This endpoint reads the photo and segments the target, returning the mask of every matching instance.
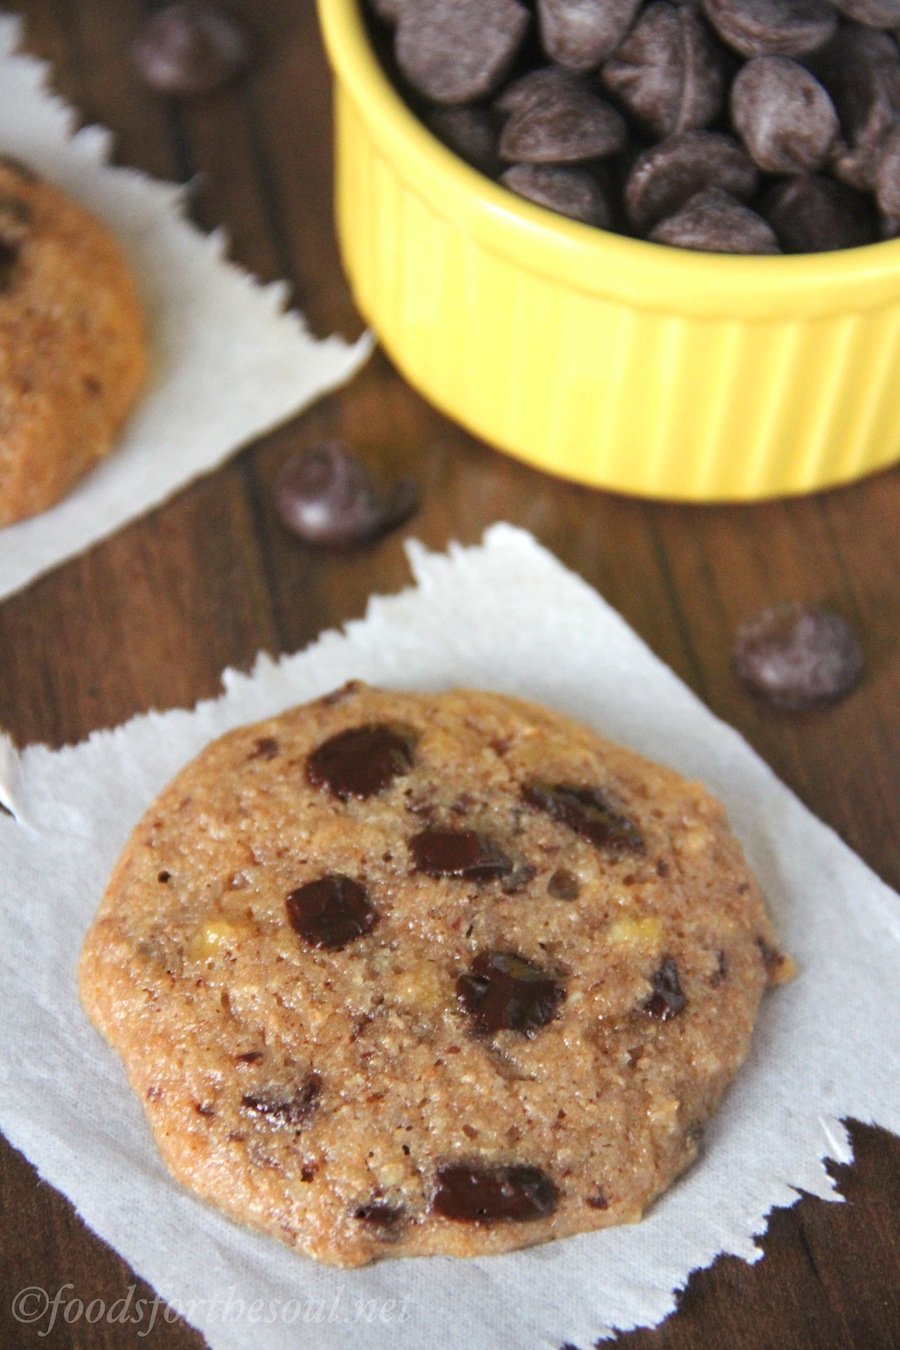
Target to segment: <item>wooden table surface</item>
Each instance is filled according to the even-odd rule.
[[[371,592],[393,592],[409,580],[401,542],[411,533],[442,550],[450,540],[477,541],[491,521],[506,519],[526,528],[604,595],[714,712],[737,727],[787,784],[891,885],[900,883],[898,852],[897,658],[899,474],[891,471],[849,488],[801,500],[744,507],[685,507],[630,500],[553,480],[489,449],[431,410],[378,353],[358,378],[166,505],[0,605],[0,722],[19,743],[69,744],[145,710],[186,705],[217,693],[224,667],[249,668],[258,652],[292,653],[326,628],[362,614]],[[187,105],[167,103],[144,90],[126,59],[131,34],[150,5],[136,0],[22,0],[27,49],[53,62],[55,87],[90,119],[115,131],[118,160],[167,179],[193,182],[192,213],[201,228],[226,227],[234,258],[265,281],[285,276],[316,334],[357,335],[361,327],[339,261],[332,225],[330,84],[311,0],[232,1],[253,33],[254,57],[248,76],[234,87]],[[725,1258],[692,1278],[676,1313],[661,1328],[622,1336],[630,1350],[886,1347],[900,1342],[900,1142],[881,1130],[853,1121],[854,1165],[834,1169],[848,1204],[828,1204],[810,1197],[773,1216],[758,1265]],[[198,1334],[178,1320],[144,1327],[57,1325],[48,1337],[12,1318],[11,1299],[27,1285],[111,1304],[137,1282],[137,1295],[152,1296],[118,1257],[82,1225],[68,1202],[38,1179],[28,1163],[4,1143],[0,1345],[10,1346],[179,1348],[204,1344]],[[821,713],[795,717],[765,710],[737,687],[728,669],[731,638],[739,619],[765,605],[792,597],[834,605],[859,627],[868,660],[863,683],[845,702]],[[389,475],[407,471],[421,486],[421,508],[411,524],[360,554],[327,556],[307,550],[281,528],[272,508],[272,480],[286,456],[327,436],[344,438]],[[297,1344],[315,1346],[315,1328],[300,1329]],[[442,1338],[425,1320],[422,1337]]]

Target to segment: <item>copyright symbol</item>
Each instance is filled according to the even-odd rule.
[[[20,1290],[13,1298],[11,1308],[14,1319],[21,1323],[33,1323],[39,1320],[46,1312],[49,1305],[49,1296],[43,1288],[35,1286]]]

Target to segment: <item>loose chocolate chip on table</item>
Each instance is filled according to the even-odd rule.
[[[558,1203],[558,1191],[551,1178],[539,1168],[525,1164],[501,1165],[486,1163],[447,1163],[437,1167],[430,1207],[431,1211],[451,1220],[485,1225],[500,1222],[525,1222],[547,1217],[553,1213]]]
[[[873,242],[876,238],[874,215],[869,199],[843,183],[821,175],[791,177],[775,185],[762,200],[762,210],[774,229],[784,251],[796,253],[818,252],[860,246]]]
[[[307,762],[307,777],[313,786],[323,788],[343,800],[353,797],[366,798],[386,789],[396,777],[404,775],[412,764],[416,735],[412,727],[375,723],[347,729],[326,740],[309,755]]]
[[[575,86],[547,92],[540,103],[530,103],[511,114],[501,134],[500,153],[504,160],[526,163],[565,164],[610,156],[624,146],[627,134],[625,121],[616,110],[585,88]]]
[[[150,14],[135,35],[132,45],[132,61],[145,83],[158,92],[181,97],[189,97],[209,92],[225,84],[245,66],[249,54],[243,28],[232,15],[215,5],[196,0],[184,1],[166,5]]]
[[[642,1006],[644,1012],[660,1021],[668,1021],[683,1011],[687,1001],[681,989],[677,966],[674,958],[666,957],[651,978],[651,993]]]
[[[741,200],[751,197],[757,187],[758,171],[737,141],[726,134],[702,130],[692,130],[671,136],[648,149],[637,158],[626,181],[624,192],[625,205],[630,220],[640,231],[647,231],[660,220],[673,214],[698,192],[708,188],[718,188]]]
[[[419,93],[439,104],[459,104],[484,98],[496,89],[515,59],[530,23],[530,14],[515,0],[416,0],[400,7],[394,45],[395,57],[402,74]]]
[[[697,251],[740,254],[777,254],[781,252],[775,233],[763,217],[720,189],[711,188],[696,194],[677,212],[658,223],[648,235],[652,241]]]
[[[812,74],[796,61],[786,57],[773,56],[756,58],[747,62],[738,73],[732,85],[730,99],[732,123],[754,162],[760,169],[775,174],[791,174],[815,171],[824,165],[840,131],[837,113],[827,91]]]
[[[341,874],[330,874],[304,885],[288,894],[286,903],[289,921],[296,932],[313,947],[331,950],[339,950],[370,931],[377,921],[378,914],[369,901],[365,888],[357,882]]]
[[[244,1095],[241,1100],[244,1109],[268,1118],[281,1125],[299,1128],[306,1124],[316,1108],[321,1091],[322,1079],[318,1073],[309,1073],[291,1097],[287,1099],[277,1096]],[[261,1058],[258,1054],[240,1057],[247,1062]]]
[[[553,819],[559,821],[587,839],[598,848],[614,855],[620,853],[641,853],[644,849],[643,839],[637,825],[614,811],[600,789],[588,786],[535,782],[527,785],[522,790],[523,799],[530,805],[544,812]]]
[[[504,952],[481,952],[474,958],[470,971],[460,976],[456,983],[457,996],[461,1009],[471,1016],[478,1031],[489,1035],[504,1029],[529,1034],[550,1022],[555,1016],[560,1003],[565,999],[565,988],[556,977],[514,953]]]
[[[432,877],[446,876],[470,880],[488,880],[509,875],[513,870],[513,861],[488,837],[473,830],[457,830],[432,828],[420,832],[409,840],[409,848],[414,860],[416,870]]]
[[[837,26],[837,16],[832,5],[825,0],[703,0],[703,10],[723,41],[743,56],[749,57],[768,54],[799,55],[811,52],[822,46],[833,34]]]
[[[744,623],[737,632],[732,661],[735,674],[749,689],[776,708],[794,711],[825,705],[841,698],[857,683],[863,668],[863,655],[857,636],[842,616],[828,609],[794,602],[773,607]]]
[[[538,12],[543,49],[552,59],[575,70],[587,71],[597,66],[617,45],[627,32],[640,5],[640,0],[538,0]]]
[[[341,548],[372,542],[410,517],[417,505],[417,491],[411,479],[401,478],[388,488],[382,486],[351,451],[337,442],[327,442],[288,459],[275,482],[275,499],[279,516],[287,528],[308,544]]]
[[[501,174],[501,183],[519,196],[536,204],[585,224],[606,228],[611,224],[612,214],[605,195],[593,175],[585,170],[548,165],[516,164]]]
[[[728,59],[703,20],[691,7],[659,1],[648,5],[629,34],[603,66],[600,73],[602,83],[636,119],[657,138],[706,125],[715,119],[723,105],[728,71]]]

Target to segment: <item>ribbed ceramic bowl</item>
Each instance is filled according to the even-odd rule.
[[[396,93],[371,47],[359,0],[319,0],[320,19],[335,76],[336,216],[343,260],[359,307],[408,381],[445,413],[488,442],[544,470],[597,486],[647,496],[688,500],[746,500],[806,492],[851,480],[900,459],[900,239],[841,252],[786,257],[740,257],[694,253],[613,235],[566,219],[519,199],[463,163],[427,130]]]

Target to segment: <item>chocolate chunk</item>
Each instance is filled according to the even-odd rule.
[[[816,707],[836,701],[848,693],[858,681],[863,668],[862,650],[854,631],[842,616],[830,610],[795,602],[778,605],[749,620],[738,629],[732,657],[734,673],[750,690],[778,709],[793,711]]]
[[[573,84],[569,87],[547,92],[539,103],[529,103],[512,114],[503,130],[500,141],[500,153],[505,160],[526,163],[564,164],[605,157],[617,152],[625,143],[627,132],[624,120],[618,112],[586,89]]]
[[[523,786],[522,796],[527,803],[567,826],[605,852],[615,855],[622,853],[641,853],[644,849],[643,838],[637,826],[631,821],[615,812],[600,789],[594,787],[562,784],[555,785],[538,782]]]
[[[600,73],[603,85],[623,104],[629,113],[658,138],[706,125],[716,118],[724,102],[728,59],[702,19],[688,6],[662,2],[649,4],[629,34],[604,65]]]
[[[471,1016],[478,1031],[489,1035],[504,1029],[530,1034],[553,1019],[561,1002],[565,999],[565,988],[557,978],[514,953],[504,952],[481,952],[474,958],[470,971],[457,979],[456,992],[460,1007]]]
[[[132,60],[144,82],[157,92],[180,97],[190,97],[206,93],[225,84],[245,66],[248,55],[247,43],[243,28],[231,15],[217,6],[196,0],[185,0],[158,8],[147,17],[136,34],[132,44]]]
[[[412,479],[402,477],[388,488],[384,487],[349,449],[336,442],[326,442],[316,447],[289,457],[275,482],[275,501],[279,516],[286,527],[308,544],[325,547],[344,548],[372,542],[410,517],[417,505],[417,491]]]
[[[698,251],[739,254],[779,254],[781,250],[773,230],[763,217],[723,191],[713,188],[695,194],[678,212],[658,223],[648,236],[651,241]]]
[[[651,993],[642,1006],[644,1012],[660,1021],[668,1021],[683,1011],[687,1001],[680,987],[677,965],[673,958],[666,957],[651,978]]]
[[[640,5],[640,0],[538,0],[538,13],[543,47],[548,56],[559,63],[576,70],[586,71],[595,68],[617,45],[626,34]]]
[[[241,1101],[244,1109],[258,1115],[264,1116],[277,1124],[299,1129],[307,1124],[318,1103],[322,1086],[322,1080],[319,1074],[313,1072],[307,1075],[291,1097],[287,1099],[274,1095],[243,1095]]]
[[[876,233],[874,215],[868,198],[835,179],[818,175],[791,177],[774,186],[763,199],[761,205],[765,215],[774,229],[784,250],[795,253],[815,252],[861,246],[875,241]]]
[[[547,1217],[553,1213],[558,1203],[558,1191],[551,1178],[539,1168],[525,1164],[504,1165],[477,1163],[447,1163],[437,1167],[430,1207],[432,1212],[454,1221],[487,1225],[499,1222],[524,1222]]]
[[[831,4],[824,0],[703,0],[704,12],[724,42],[745,57],[773,54],[799,55],[815,51],[828,41],[837,28],[837,17]]]
[[[508,875],[513,872],[513,862],[491,838],[472,830],[459,830],[431,828],[422,831],[409,840],[409,848],[412,853],[416,870],[432,877],[446,876],[469,880],[487,880]]]
[[[496,89],[515,59],[530,23],[529,13],[515,0],[416,0],[401,7],[394,45],[395,57],[402,74],[419,93],[439,104],[459,104],[480,100]]]
[[[647,231],[660,220],[672,215],[699,191],[716,187],[743,201],[751,197],[757,187],[758,171],[737,141],[724,134],[702,130],[692,130],[669,137],[641,154],[635,162],[625,184],[624,195],[626,209],[630,220],[640,231]]]
[[[575,900],[580,894],[580,885],[578,879],[572,872],[564,868],[558,868],[551,876],[547,883],[547,893],[552,897],[563,900]]]
[[[313,947],[330,950],[340,950],[372,929],[379,918],[377,912],[369,902],[365,888],[357,882],[341,874],[330,874],[304,885],[288,894],[286,903],[289,921],[296,932]]]
[[[518,195],[538,205],[585,224],[606,228],[611,224],[612,215],[604,193],[594,177],[586,171],[549,165],[518,164],[505,171],[500,180],[502,184]]]
[[[307,777],[312,785],[329,791],[343,801],[351,797],[366,798],[387,789],[396,777],[406,775],[412,763],[416,734],[412,728],[395,724],[366,724],[339,733],[325,741],[308,756]]]
[[[472,166],[490,177],[498,176],[502,167],[499,146],[500,127],[498,115],[491,110],[479,107],[445,107],[432,109],[425,118],[431,130],[452,150]]]
[[[797,62],[785,57],[773,56],[753,59],[744,65],[733,82],[730,98],[732,123],[756,165],[769,173],[789,174],[813,171],[823,166],[840,130],[837,114],[826,90],[812,74]]]

